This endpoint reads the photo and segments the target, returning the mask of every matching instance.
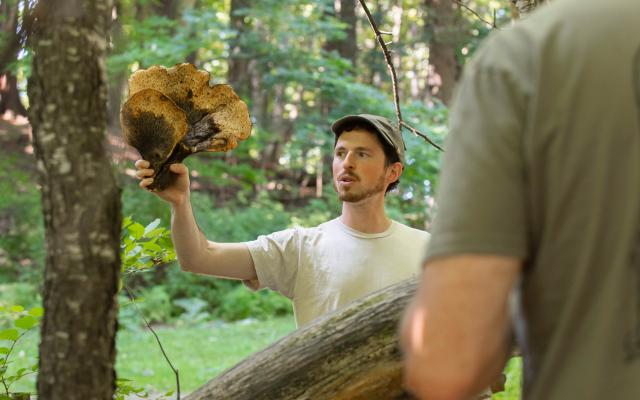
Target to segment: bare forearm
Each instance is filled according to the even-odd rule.
[[[255,270],[251,257],[246,245],[239,243],[219,243],[208,241],[197,225],[190,203],[186,202],[172,205],[172,212],[171,227],[172,237],[178,260],[182,269],[191,272],[218,276],[226,278],[247,280],[256,279]]]
[[[405,361],[407,386],[422,398],[437,399],[465,399],[476,394],[490,386],[498,376],[506,360],[510,342],[510,326],[508,308],[508,297],[520,267],[519,260],[506,257],[473,255],[448,258],[431,262],[425,269],[419,289],[405,317],[402,329],[402,340],[405,351]]]
[[[179,205],[173,204],[171,208],[171,231],[172,239],[178,260],[182,268],[186,270],[191,270],[199,264],[201,259],[206,257],[208,250],[208,241],[197,225],[190,202],[188,200]]]

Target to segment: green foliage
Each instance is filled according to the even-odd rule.
[[[270,291],[260,291],[256,293],[250,291],[246,288],[239,285],[234,289],[224,295],[220,308],[217,312],[224,320],[231,321],[253,317],[261,319],[266,319],[273,316],[279,316],[291,313],[291,303],[287,298],[277,293]]]
[[[159,264],[165,264],[174,261],[176,257],[171,239],[169,230],[160,226],[160,219],[156,219],[146,226],[132,220],[130,216],[123,219],[123,233],[121,243],[122,272],[126,275],[134,272],[148,269]]]
[[[41,295],[37,288],[34,284],[26,282],[15,282],[13,283],[4,283],[0,284],[0,292],[2,295],[0,298],[0,307],[9,307],[14,304],[19,304],[27,308],[33,308],[41,305]]]
[[[0,274],[0,282],[21,279],[31,281],[38,280],[34,276],[40,272],[43,265],[44,255],[44,231],[39,192],[33,182],[36,177],[24,168],[23,161],[14,155],[0,157],[0,213],[0,266],[2,266]]]
[[[19,305],[14,305],[9,307],[0,305],[0,380],[2,395],[9,399],[12,393],[10,390],[13,385],[25,377],[37,372],[38,366],[37,361],[30,366],[14,369],[9,368],[12,362],[10,358],[19,340],[28,332],[35,328],[39,323],[44,311],[41,307],[34,307],[27,310],[23,307]]]
[[[169,399],[173,395],[174,391],[169,391],[162,395],[155,395],[151,396],[149,392],[135,384],[129,379],[123,378],[116,378],[116,390],[113,399],[116,400],[126,400],[132,398],[132,397],[145,399],[148,398],[153,398],[154,400]]]

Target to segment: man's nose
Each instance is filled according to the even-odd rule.
[[[355,157],[354,153],[350,152],[348,152],[345,157],[343,161],[343,167],[346,169],[351,169],[355,168]]]

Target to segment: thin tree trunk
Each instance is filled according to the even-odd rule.
[[[345,38],[328,40],[324,47],[328,51],[337,51],[340,56],[350,61],[354,67],[356,66],[357,54],[357,37],[356,28],[357,24],[356,11],[356,6],[357,0],[335,0],[333,9],[329,10],[328,14],[336,18],[345,24]]]
[[[104,145],[106,120],[106,86],[105,55],[108,29],[112,8],[111,0],[50,0],[39,3],[34,12],[34,31],[29,40],[34,53],[28,91],[31,104],[29,115],[33,130],[35,151],[41,186],[47,251],[43,298],[45,312],[41,329],[38,383],[38,398],[42,400],[111,400],[115,389],[115,341],[117,310],[116,298],[120,272],[119,244],[121,225],[120,195]]]
[[[115,71],[108,81],[107,116],[107,125],[111,128],[119,127],[119,115],[123,94],[127,80],[127,76],[126,71]],[[114,18],[111,25],[111,36],[113,44],[112,51],[119,49],[123,45],[122,16],[122,4],[120,0],[116,0],[113,6],[113,12]]]
[[[460,20],[456,3],[450,0],[425,0],[427,15],[425,23],[425,28],[430,39],[429,44],[429,56],[430,72],[435,75],[429,78],[432,94],[444,103],[449,104],[453,94],[454,87],[458,77],[459,69],[455,51],[459,36],[459,30]]]
[[[245,23],[245,16],[241,14],[243,9],[248,9],[251,5],[251,0],[231,0],[230,17],[230,26],[236,33],[234,37],[230,42],[227,79],[229,83],[242,99],[249,99],[252,93],[251,88],[251,79],[250,68],[251,54],[250,50],[243,45],[244,34],[251,28]]]
[[[4,75],[0,76],[0,116],[6,112],[9,111],[16,115],[26,116],[27,114],[26,110],[21,101],[19,91],[17,84],[17,79],[14,74],[10,72],[6,72]]]
[[[164,16],[171,20],[174,20],[178,18],[178,14],[180,2],[180,0],[159,0],[153,4],[154,13],[158,15]]]
[[[15,62],[17,59],[19,50],[24,42],[24,27],[20,28],[18,25],[19,21],[19,9],[21,0],[9,0],[0,3],[0,115],[8,111],[12,112],[13,114],[26,116],[26,110],[20,99],[17,79],[10,67],[10,63]],[[29,4],[23,4],[26,8]],[[28,10],[23,10],[24,14]]]

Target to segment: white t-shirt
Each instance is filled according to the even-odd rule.
[[[349,228],[337,218],[313,228],[293,228],[263,236],[247,244],[255,265],[258,281],[244,282],[252,289],[268,288],[278,291],[292,300],[297,325],[301,326],[315,318],[330,312],[372,292],[417,275],[420,269],[430,236],[428,232],[412,228],[394,221],[384,233],[367,234]]]

